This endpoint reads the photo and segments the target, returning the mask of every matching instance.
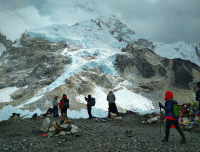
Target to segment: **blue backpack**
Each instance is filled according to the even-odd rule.
[[[95,106],[95,98],[91,98],[91,106]]]

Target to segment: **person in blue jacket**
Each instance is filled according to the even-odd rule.
[[[166,119],[166,125],[165,138],[161,141],[164,142],[168,142],[169,135],[170,129],[172,125],[173,124],[174,124],[177,130],[182,137],[181,143],[183,144],[186,143],[186,139],[184,134],[180,127],[178,120],[179,120],[179,117],[175,117],[173,113],[173,107],[174,103],[177,103],[177,101],[173,99],[173,93],[171,91],[167,91],[165,94],[165,98],[164,98],[166,102],[165,101],[165,106],[163,106],[159,101],[159,106],[165,110],[166,117],[167,121]]]

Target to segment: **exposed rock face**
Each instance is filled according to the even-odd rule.
[[[127,45],[127,47],[123,49],[122,48],[122,52],[127,52],[127,54],[123,54],[117,55],[116,59],[115,60],[115,65],[118,70],[123,73],[127,70],[130,70],[130,72],[136,71],[133,74],[140,75],[144,78],[151,78],[158,74],[162,76],[165,76],[166,72],[163,66],[161,66],[159,62],[157,63],[152,63],[156,60],[153,58],[157,58],[160,62],[161,61],[161,57],[157,56],[154,52],[149,49],[142,49],[137,43],[134,43]]]
[[[154,48],[153,43],[144,39],[137,39],[139,40],[135,42],[139,43],[137,44],[143,48],[147,48],[152,49]]]
[[[194,70],[197,71],[199,71],[199,67],[195,64],[189,61],[185,60],[178,59],[174,59],[173,61],[173,65],[172,69],[174,73],[174,78],[173,85],[177,87],[186,89],[190,89],[189,84],[190,86],[190,84],[194,79],[194,77],[192,73],[190,72]]]
[[[21,39],[21,47],[16,47],[12,46],[3,53],[0,59],[1,66],[0,69],[0,89],[14,86],[18,87],[22,87],[29,86],[25,88],[22,88],[16,92],[11,96],[13,99],[17,100],[25,96],[25,95],[32,96],[35,91],[36,94],[36,89],[44,87],[50,84],[56,80],[62,73],[65,66],[71,62],[70,59],[62,55],[60,55],[60,51],[67,47],[66,42],[61,42],[53,43],[45,40],[41,38],[31,38],[27,35],[23,35]]]
[[[195,48],[196,52],[196,53],[199,59],[200,59],[200,42],[198,43],[197,44]]]
[[[151,50],[147,48],[141,47],[138,42],[127,45],[127,47],[122,49],[123,54],[118,54],[115,59],[115,67],[121,76],[131,82],[135,87],[128,88],[137,92],[141,92],[141,91],[146,95],[153,98],[155,100],[163,100],[165,91],[169,90],[173,91],[176,98],[181,102],[186,102],[186,101],[190,102],[194,100],[193,93],[196,92],[196,82],[200,80],[198,80],[198,71],[200,70],[199,66],[191,62],[186,60],[176,59],[171,60],[161,57],[157,55]],[[179,94],[178,98],[175,94]]]
[[[8,49],[12,46],[13,42],[12,41],[7,39],[6,36],[5,36],[0,33],[0,43],[1,43],[6,47],[4,48]]]
[[[68,79],[66,79],[66,84],[69,88],[73,89],[74,88],[76,90],[77,94],[85,94],[92,93],[95,86],[95,85],[100,86],[104,88],[109,90],[110,89],[114,87],[117,83],[115,79],[111,76],[102,72],[104,71],[99,67],[89,70],[82,70],[80,73],[73,76]]]
[[[100,17],[95,20],[92,20],[100,29],[104,27],[101,26],[107,26],[105,27],[110,28],[110,31],[109,32],[120,42],[122,41],[127,42],[131,40],[130,36],[134,35],[136,33],[130,29],[129,29],[125,31],[125,29],[128,27],[124,24],[113,15],[111,19],[110,17],[108,21],[103,18]]]

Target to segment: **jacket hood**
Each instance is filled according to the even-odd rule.
[[[172,99],[170,99],[174,104],[178,104],[178,102],[176,100]]]
[[[166,101],[173,98],[173,93],[171,91],[167,91],[165,94],[165,99],[164,97],[165,101]]]

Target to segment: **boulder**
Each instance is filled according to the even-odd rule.
[[[49,117],[47,117],[42,124],[40,128],[40,132],[41,131],[45,133],[47,133],[47,132],[49,129],[50,121]]]
[[[59,126],[61,127],[63,131],[68,132],[66,131],[71,131],[72,127],[71,125],[67,124],[63,124]]]
[[[47,135],[49,137],[51,137],[55,135],[57,133],[55,132],[48,132]]]
[[[71,125],[72,129],[71,128],[71,133],[77,133],[79,129],[78,128],[77,126],[73,125]]]
[[[122,117],[114,117],[114,121],[122,121]]]
[[[53,125],[50,129],[49,127],[49,132],[55,132],[56,130],[54,126]]]
[[[158,118],[156,117],[154,117],[149,119],[148,118],[147,123],[151,124],[157,122],[158,120]]]
[[[61,131],[60,133],[59,131],[59,135],[65,135],[65,131]]]

